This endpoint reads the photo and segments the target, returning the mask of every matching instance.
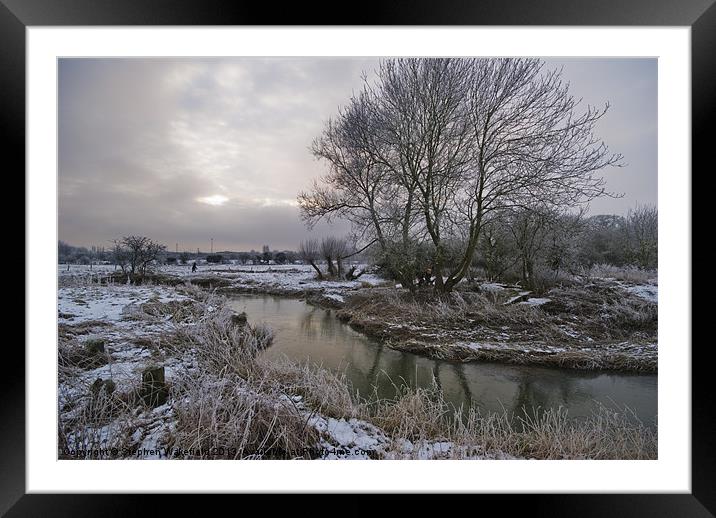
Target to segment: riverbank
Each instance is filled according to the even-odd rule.
[[[427,355],[433,358],[456,362],[487,361],[526,365],[539,365],[588,370],[612,370],[628,372],[656,373],[658,361],[657,333],[658,309],[655,302],[629,290],[634,287],[609,280],[594,280],[587,283],[553,289],[541,297],[529,297],[530,293],[517,288],[494,284],[472,290],[461,290],[437,300],[430,294],[411,294],[390,289],[361,290],[350,297],[338,313],[338,317],[356,329],[373,337],[398,350]]]
[[[481,416],[475,409],[463,409],[460,417],[434,390],[408,390],[392,400],[357,401],[343,376],[310,365],[263,360],[260,350],[270,346],[272,335],[269,328],[249,325],[246,318],[235,314],[221,296],[190,286],[95,284],[77,279],[63,281],[59,291],[59,438],[60,458],[364,458],[368,459],[517,458],[656,458],[656,433],[621,414],[602,408],[592,419],[571,420],[560,410],[549,411],[528,422],[497,414]],[[147,399],[146,372],[163,369],[163,379]]]
[[[517,286],[489,282],[465,283],[452,294],[436,299],[429,288],[414,295],[373,274],[365,274],[354,281],[317,281],[311,267],[306,265],[234,266],[203,266],[194,274],[188,266],[159,267],[149,278],[152,282],[168,285],[192,284],[226,295],[248,293],[302,298],[315,305],[337,310],[338,317],[356,329],[395,349],[453,362],[487,361],[523,365],[539,365],[585,370],[608,370],[656,374],[658,367],[658,289],[655,280],[601,277],[579,279],[567,286],[554,288],[538,296]],[[120,279],[116,272],[107,267],[88,273],[86,268],[67,271],[60,267],[60,279],[81,278]]]

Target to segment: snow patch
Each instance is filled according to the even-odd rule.
[[[638,297],[649,302],[656,304],[658,303],[658,286],[654,285],[636,285],[634,286],[625,287],[625,290]]]
[[[518,303],[518,305],[540,306],[541,305],[545,304],[551,301],[551,299],[547,298],[529,298],[528,300]]]

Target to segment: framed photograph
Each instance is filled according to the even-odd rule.
[[[540,493],[535,502],[563,515],[579,504],[590,517],[618,508],[622,514],[710,516],[716,505],[707,419],[713,414],[702,385],[708,363],[691,345],[691,164],[705,158],[705,127],[714,92],[713,59],[716,10],[708,1],[662,6],[569,4],[483,3],[455,9],[427,4],[404,14],[397,2],[351,20],[358,25],[316,25],[307,13],[270,13],[188,3],[168,11],[155,4],[130,3],[105,9],[94,3],[2,1],[3,116],[12,129],[8,143],[26,172],[26,319],[25,382],[9,387],[3,510],[12,515],[76,509],[63,493],[158,493],[353,492]]]

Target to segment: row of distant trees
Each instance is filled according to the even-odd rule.
[[[220,254],[214,254],[206,255],[205,260],[210,263],[218,264],[230,261],[237,261],[241,264],[268,264],[272,263],[277,264],[286,264],[295,262],[299,256],[298,252],[290,251],[280,251],[276,252],[266,251],[261,253],[245,252],[232,252]]]
[[[585,216],[583,212],[560,212],[554,209],[538,211],[515,207],[504,214],[502,218],[490,220],[484,227],[467,277],[479,276],[491,280],[520,281],[525,287],[541,288],[554,282],[564,273],[573,275],[586,268],[601,264],[620,266],[630,265],[645,269],[655,269],[658,263],[658,212],[655,206],[644,205],[633,208],[626,216],[612,215]],[[226,258],[221,254],[205,255],[207,263],[218,263],[237,258],[243,265],[249,262],[282,264],[299,260],[313,267],[319,279],[357,279],[364,271],[356,271],[355,258],[372,259],[387,277],[396,278],[391,269],[397,261],[388,259],[375,243],[356,251],[354,243],[344,238],[328,237],[321,240],[309,239],[300,244],[298,252],[231,253]],[[74,247],[60,240],[58,248],[60,262],[87,264],[99,261],[114,263],[126,274],[143,276],[150,264],[157,262],[179,262],[186,265],[191,259],[190,254],[167,255],[165,246],[145,236],[126,236],[115,241],[111,249]],[[403,258],[403,264],[410,263],[417,281],[427,270],[432,278],[433,255],[430,243],[415,245],[409,258]],[[444,265],[452,267],[459,263],[462,243],[447,241],[444,250]]]
[[[106,249],[102,247],[84,247],[71,245],[63,241],[58,241],[58,262],[65,264],[84,264],[88,265],[94,263],[106,261],[111,261],[112,257],[111,249]]]
[[[81,264],[88,265],[100,263],[123,264],[130,264],[126,258],[136,256],[139,250],[146,250],[153,261],[171,264],[186,264],[203,258],[210,263],[222,263],[235,260],[241,264],[288,264],[296,262],[299,258],[298,252],[289,250],[283,251],[249,252],[227,252],[212,254],[200,254],[188,252],[172,253],[167,251],[165,246],[159,244],[145,236],[126,236],[113,242],[112,246],[106,248],[73,246],[63,241],[58,241],[58,262],[64,264]]]

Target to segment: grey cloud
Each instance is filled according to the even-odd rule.
[[[310,234],[301,223],[294,203],[296,195],[325,170],[307,151],[313,138],[319,133],[324,122],[361,84],[361,71],[372,71],[377,65],[377,58],[223,58],[219,59],[61,59],[59,66],[59,238],[78,245],[101,245],[126,233],[143,233],[165,242],[171,249],[177,241],[185,249],[207,248],[212,236],[218,249],[259,249],[263,243],[276,248],[293,248],[308,235],[345,234],[347,224],[320,225]],[[612,103],[612,108],[600,125],[600,134],[614,150],[625,155],[628,167],[605,173],[610,189],[625,194],[624,198],[596,201],[591,212],[624,212],[637,202],[656,203],[656,60],[548,60],[548,66],[562,66],[575,94],[591,104]],[[197,198],[223,196],[228,200],[219,207],[200,202]]]

